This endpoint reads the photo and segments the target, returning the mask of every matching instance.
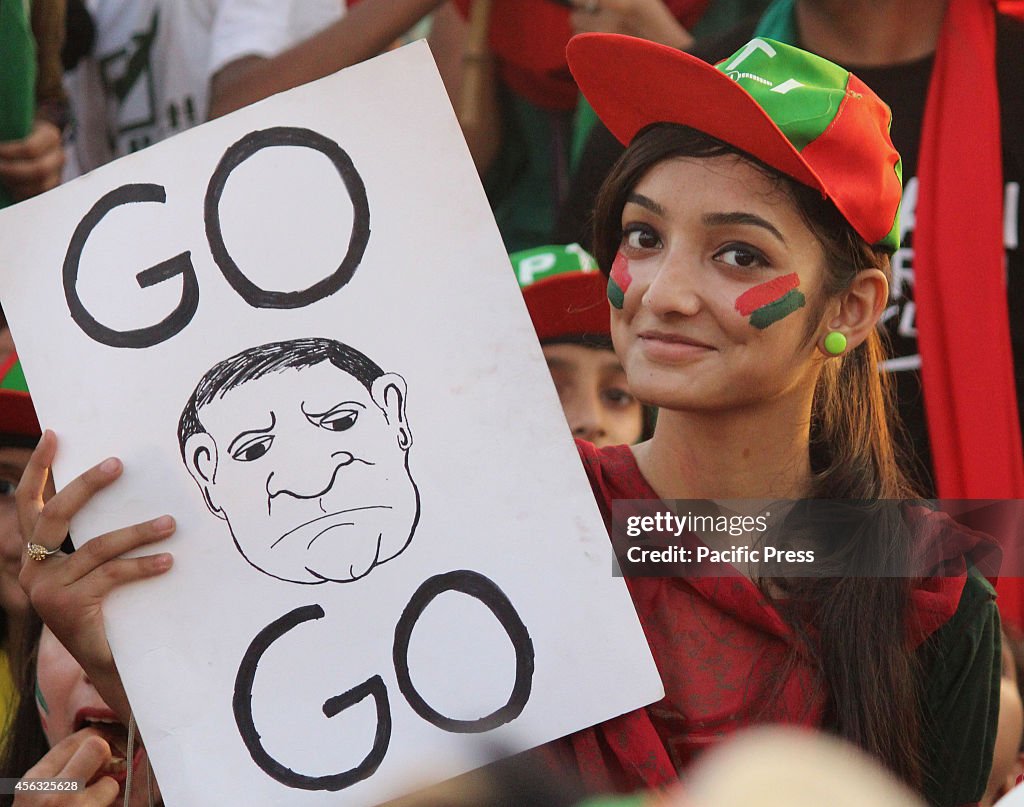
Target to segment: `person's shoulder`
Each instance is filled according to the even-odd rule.
[[[917,572],[925,576],[958,577],[976,581],[972,586],[985,581],[985,574],[998,574],[1000,555],[996,538],[988,530],[987,522],[979,516],[981,523],[974,524],[971,520],[975,515],[970,511],[958,520],[943,509],[914,499],[903,503],[903,518],[911,531]]]
[[[912,646],[932,646],[953,639],[970,624],[972,635],[984,628],[990,617],[989,609],[994,610],[994,592],[984,574],[997,574],[1000,557],[999,548],[992,536],[966,526],[945,513],[921,502],[907,502],[903,506],[902,515],[910,546],[910,571],[914,580],[911,587],[908,633]]]

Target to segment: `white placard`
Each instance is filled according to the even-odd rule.
[[[58,485],[111,454],[123,458],[126,473],[72,524],[77,541],[168,512],[178,521],[170,573],[115,593],[107,609],[110,640],[168,805],[366,805],[394,797],[428,777],[447,778],[501,753],[523,750],[659,699],[661,684],[622,579],[613,579],[611,549],[472,162],[425,44],[418,43],[159,143],[0,215],[0,290],[42,423],[59,431]]]

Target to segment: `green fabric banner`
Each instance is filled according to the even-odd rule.
[[[15,140],[27,136],[31,130],[35,111],[35,89],[37,65],[35,43],[31,30],[25,0],[0,0],[0,105],[0,140]],[[5,188],[0,185],[0,208],[9,205],[12,201]]]

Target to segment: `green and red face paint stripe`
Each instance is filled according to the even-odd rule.
[[[621,310],[624,305],[624,297],[632,281],[627,258],[620,251],[614,259],[609,276],[607,292],[609,301],[614,308]]]
[[[35,686],[35,699],[45,715],[49,715],[50,710],[43,694],[37,680]],[[44,729],[46,728],[46,722],[45,717],[42,715],[40,716]]]
[[[735,302],[735,308],[742,316],[749,317],[750,324],[755,328],[763,329],[787,316],[805,305],[805,296],[798,290],[799,278],[795,272],[765,282],[753,287],[738,297]]]

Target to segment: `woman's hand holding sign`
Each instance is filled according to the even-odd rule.
[[[19,579],[38,613],[70,652],[78,659],[103,698],[127,724],[130,708],[107,641],[102,612],[103,599],[114,587],[162,574],[172,566],[172,555],[164,553],[134,558],[120,557],[128,552],[171,536],[176,528],[172,517],[162,516],[153,520],[118,529],[84,542],[72,555],[42,555],[43,561],[37,561],[27,549]],[[50,470],[57,448],[57,439],[52,431],[46,431],[35,449],[16,492],[20,529],[28,546],[49,552],[58,549],[67,535],[71,519],[100,491],[115,481],[124,470],[120,460],[110,458],[84,472],[60,491],[53,494]]]

